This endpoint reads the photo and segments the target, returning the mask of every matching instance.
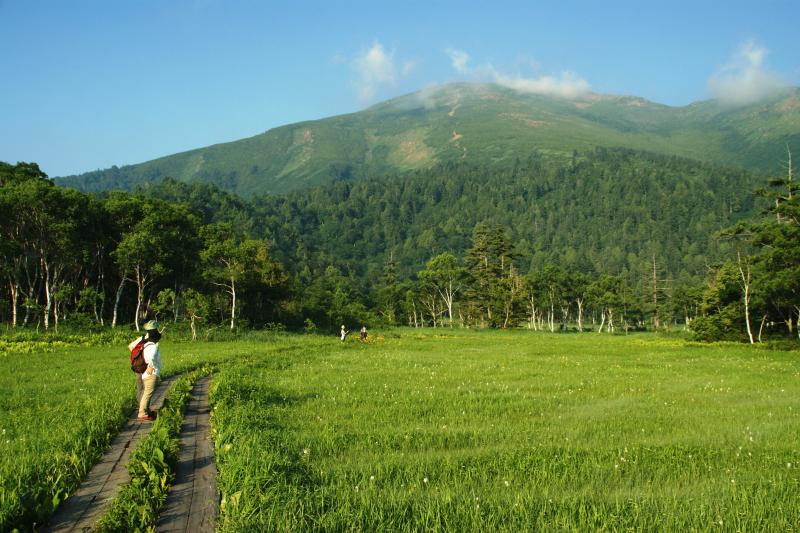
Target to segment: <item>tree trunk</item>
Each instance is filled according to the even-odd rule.
[[[52,288],[49,268],[46,263],[43,262],[42,266],[45,273],[45,281],[44,285],[45,293],[45,304],[43,320],[44,322],[44,327],[46,331],[49,330],[50,314],[52,307]]]
[[[10,282],[9,286],[10,288],[11,303],[12,319],[12,328],[16,328],[17,324],[17,305],[19,290],[19,285],[15,282]]]
[[[654,252],[652,256],[653,275],[652,282],[652,286],[653,322],[653,326],[655,330],[658,330],[660,325],[659,323],[658,306],[658,283],[657,268],[655,254]]]
[[[173,300],[173,322],[175,325],[178,321],[179,316],[178,287],[177,282],[174,289],[175,296]]]
[[[54,332],[58,334],[59,312],[59,306],[60,302],[56,294],[53,294],[53,320]]]
[[[758,337],[758,342],[762,344],[762,334],[763,330],[767,317],[765,314],[762,318],[759,330]]]
[[[748,336],[750,343],[754,345],[754,339],[751,327],[749,306],[750,300],[750,292],[751,272],[749,263],[746,266],[746,271],[742,264],[741,254],[737,252],[739,270],[742,280],[742,286],[744,293],[745,317]]]
[[[605,323],[606,314],[604,309],[601,314],[601,321],[600,325],[598,329],[598,333],[601,333]]]
[[[795,309],[797,313],[796,326],[795,330],[796,329],[799,340],[800,338],[800,306],[796,306]]]
[[[103,265],[103,254],[98,250],[98,281],[96,290],[99,295],[101,295],[99,313],[97,307],[97,300],[95,299],[93,306],[96,319],[102,327],[104,324],[104,318],[106,298],[105,287],[105,281]]]
[[[135,313],[135,328],[138,333],[140,330],[139,321],[141,309],[141,305],[143,300],[144,285],[145,281],[142,275],[140,266],[136,265],[135,269],[137,288],[137,303]]]
[[[578,314],[577,315],[577,321],[578,331],[581,332],[583,331],[583,300],[579,297],[576,301]]]
[[[119,305],[124,285],[126,281],[126,277],[123,277],[116,291],[115,300],[113,311],[111,327],[114,328],[116,327],[118,318]]]
[[[455,295],[459,289],[453,289],[452,283],[449,283],[447,287],[444,291],[440,290],[439,289],[439,293],[444,303],[447,308],[448,314],[449,324],[452,329],[453,325],[453,309]]]
[[[233,277],[231,279],[230,291],[231,297],[231,314],[230,329],[234,331],[235,323],[236,299],[235,281]]]
[[[29,303],[33,301],[34,293],[34,286],[30,284],[28,294],[26,298],[25,304],[25,315],[23,319],[23,327],[27,326],[29,322],[30,318],[31,305]]]

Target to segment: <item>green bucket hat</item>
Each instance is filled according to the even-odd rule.
[[[147,322],[143,326],[145,331],[156,331],[159,329],[159,325],[157,321],[155,320],[151,320]]]

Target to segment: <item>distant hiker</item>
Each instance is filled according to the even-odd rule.
[[[129,350],[133,353],[136,348],[141,349],[144,361],[143,368],[133,365],[131,366],[137,374],[137,382],[138,421],[151,421],[156,419],[149,409],[150,401],[161,373],[162,361],[158,342],[161,338],[161,334],[158,329],[158,322],[150,319],[144,326],[145,334],[128,345]]]
[[[349,332],[348,330],[347,332],[344,325],[341,326],[340,335],[340,341],[343,342],[345,341],[346,336]]]
[[[360,330],[360,340],[363,342],[365,342],[367,338],[367,329],[366,327],[362,325],[362,327]]]

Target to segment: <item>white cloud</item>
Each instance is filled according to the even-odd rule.
[[[460,74],[466,74],[470,72],[468,65],[470,58],[469,54],[462,50],[451,48],[445,49],[445,53],[450,57],[453,68]]]
[[[733,60],[709,79],[708,86],[712,95],[726,103],[737,105],[744,105],[756,102],[768,96],[785,87],[786,83],[778,76],[764,68],[763,64],[768,50],[752,41],[747,41],[737,52]]]
[[[419,91],[417,91],[416,96],[422,106],[426,109],[433,109],[437,107],[437,97],[442,88],[439,84],[434,82],[424,87]]]
[[[397,72],[392,53],[387,53],[381,44],[376,41],[371,48],[362,55],[355,58],[353,66],[358,77],[356,82],[358,94],[360,99],[366,101],[373,100],[380,85],[392,85],[396,83],[397,76]]]
[[[405,77],[409,74],[416,68],[417,64],[417,60],[406,60],[403,64],[401,71],[401,76]]]
[[[446,48],[445,52],[451,60],[452,67],[460,74],[468,74],[479,79],[489,79],[496,83],[524,93],[540,94],[564,98],[578,98],[589,92],[590,86],[588,82],[574,73],[566,71],[557,76],[550,76],[546,75],[531,77],[509,75],[496,70],[492,64],[485,64],[474,68],[469,66],[470,56],[466,51],[454,48]],[[522,64],[529,69],[536,71],[541,68],[540,63],[529,57],[523,55],[518,62]]]
[[[517,76],[510,76],[497,72],[490,68],[493,79],[498,84],[525,93],[539,94],[563,98],[572,99],[583,96],[589,92],[590,86],[588,82],[574,73],[568,71],[561,73],[559,77],[545,75],[534,78],[528,78]]]

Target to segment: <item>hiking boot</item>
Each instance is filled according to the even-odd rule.
[[[147,421],[151,421],[155,420],[155,417],[151,415],[148,415],[144,416],[140,416],[136,419],[139,421],[143,422]]]

